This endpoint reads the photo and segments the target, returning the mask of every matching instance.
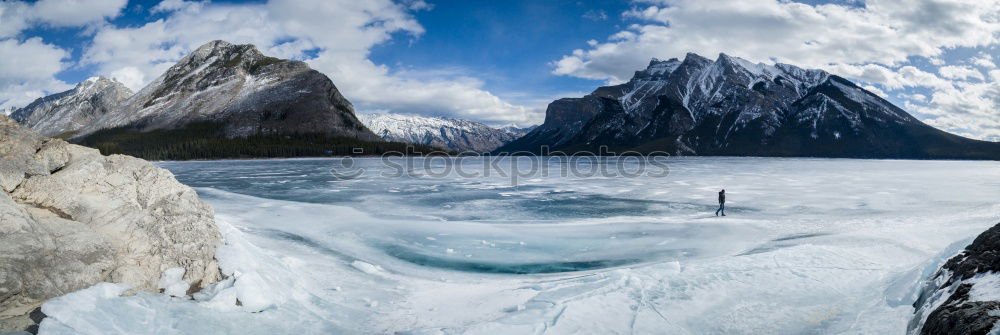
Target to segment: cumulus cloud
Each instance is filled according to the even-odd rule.
[[[968,137],[996,141],[1000,141],[1000,116],[997,112],[1000,108],[1000,80],[981,83],[960,83],[956,89],[935,91],[928,104],[905,104],[908,109],[930,116],[925,122],[934,126],[952,131]]]
[[[679,57],[690,51],[709,56],[724,52],[754,61],[778,61],[817,68],[833,64],[853,64],[876,63],[896,65],[907,61],[910,56],[936,57],[948,48],[981,46],[997,43],[1000,30],[1000,1],[963,0],[951,1],[925,0],[909,2],[886,0],[869,0],[859,7],[830,4],[815,6],[796,2],[775,0],[754,0],[731,2],[684,0],[662,0],[651,6],[629,10],[624,15],[640,22],[613,36],[606,42],[584,49],[577,50],[556,62],[554,73],[617,82],[627,80],[632,71],[646,63],[650,57]]]
[[[6,1],[0,2],[0,37],[12,37],[17,35],[23,30],[35,24],[56,27],[72,27],[98,23],[102,22],[107,18],[117,17],[126,4],[128,0],[41,0],[33,3],[21,1]]]
[[[984,78],[982,72],[972,68],[964,66],[944,66],[938,69],[938,71],[943,77],[951,79],[965,80],[970,78],[975,79],[983,80]]]
[[[193,1],[177,0],[164,0],[149,10],[152,13],[162,13],[175,11],[182,10],[191,10],[195,11],[199,10],[199,9],[208,2]]]
[[[893,69],[877,64],[854,65],[846,64],[838,64],[825,67],[829,71],[865,82],[879,85],[886,89],[893,90],[914,87],[922,87],[938,89],[949,89],[953,87],[951,82],[943,79],[934,74],[909,65]]]
[[[97,66],[99,73],[115,78],[133,89],[139,89],[157,77],[179,59],[205,42],[220,39],[235,43],[252,43],[270,56],[305,60],[312,67],[328,75],[342,92],[360,110],[383,110],[471,118],[492,123],[529,121],[540,118],[538,110],[509,103],[484,89],[482,81],[446,72],[417,77],[405,71],[394,71],[388,66],[373,63],[369,58],[371,48],[401,35],[417,38],[425,31],[410,13],[414,10],[429,9],[430,5],[420,0],[398,3],[388,0],[359,1],[347,0],[316,0],[308,1],[272,0],[266,3],[248,4],[230,4],[169,0],[165,0],[151,10],[168,14],[165,18],[135,27],[104,26],[96,32],[92,45],[85,50],[82,60],[84,64]]]
[[[5,59],[0,64],[0,107],[4,108],[15,107],[22,107],[42,96],[70,88],[72,86],[54,78],[55,74],[63,70],[67,65],[62,61],[69,56],[67,52],[53,45],[44,43],[41,38],[28,38],[22,42],[12,39],[0,40],[0,58]]]
[[[31,18],[56,27],[66,27],[79,26],[102,21],[106,18],[112,18],[118,16],[127,3],[127,0],[41,0],[33,4],[33,9],[31,14]]]
[[[54,77],[69,65],[63,61],[70,55],[67,51],[54,45],[45,43],[41,38],[35,37],[24,39],[18,38],[22,31],[33,26],[62,27],[72,27],[99,24],[107,18],[116,17],[126,5],[127,0],[42,0],[32,3],[17,1],[0,1],[0,58],[5,59],[0,65],[0,108],[21,107],[40,97],[67,89],[72,86]]]
[[[983,53],[971,59],[972,63],[975,65],[986,68],[993,68],[997,66],[993,62],[993,58],[990,54]]]

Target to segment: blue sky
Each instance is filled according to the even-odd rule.
[[[254,44],[269,55],[303,60],[330,77],[361,112],[389,112],[460,117],[497,125],[512,123],[524,125],[541,122],[547,102],[560,97],[580,96],[599,86],[623,81],[653,58],[681,57],[690,50],[711,58],[721,52],[759,62],[779,61],[810,68],[819,68],[853,79],[933,125],[971,137],[1000,140],[1000,73],[995,64],[1000,61],[1000,0],[917,0],[903,4],[891,0],[794,2],[774,0],[718,1],[674,0],[537,1],[329,0],[211,1],[41,0],[0,2],[0,56],[18,61],[0,65],[0,107],[21,106],[40,96],[71,88],[75,83],[94,75],[112,77],[137,91],[184,55],[203,43],[215,39]]]
[[[487,80],[487,89],[501,95],[505,92],[515,95],[525,91],[551,95],[566,92],[588,92],[603,82],[551,74],[553,61],[597,36],[608,36],[621,29],[623,22],[618,14],[629,8],[629,3],[617,0],[583,2],[579,1],[495,1],[486,6],[480,1],[435,1],[433,10],[417,12],[415,16],[427,31],[418,38],[401,38],[373,49],[372,60],[406,69],[451,68],[478,74]]]

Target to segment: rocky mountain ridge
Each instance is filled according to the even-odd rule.
[[[119,82],[103,77],[92,77],[80,83],[72,89],[38,99],[23,108],[13,110],[9,117],[45,136],[72,136],[77,131],[89,125],[99,118],[116,110],[127,99],[134,93]]]
[[[398,143],[385,143],[358,120],[350,103],[327,76],[310,68],[304,62],[267,57],[252,45],[237,45],[222,41],[211,41],[191,52],[138,92],[132,94],[119,83],[103,78],[88,79],[72,90],[40,99],[12,114],[19,122],[47,135],[56,136],[99,149],[106,154],[117,153],[152,159],[244,158],[349,155],[360,147],[368,154],[403,146]]]
[[[396,114],[362,114],[358,117],[374,132],[386,140],[427,145],[454,151],[489,152],[519,137],[517,128],[498,129],[473,121],[451,118]]]
[[[538,152],[543,146],[562,151],[597,151],[600,146],[607,146],[613,150],[632,150],[642,152],[663,152],[676,155],[793,156],[875,158],[1000,159],[1000,144],[969,139],[946,133],[925,124],[889,102],[843,78],[818,70],[803,69],[787,64],[755,64],[739,58],[721,54],[714,61],[690,52],[684,59],[652,60],[646,69],[637,71],[630,81],[619,85],[600,87],[585,97],[559,99],[548,105],[545,122],[530,133],[498,150],[507,152],[522,151]]]
[[[101,129],[120,127],[131,127],[141,131],[178,128],[197,121],[222,123],[224,135],[230,137],[277,133],[320,133],[371,140],[376,138],[356,118],[352,105],[340,93],[329,78],[299,61],[284,60],[265,56],[252,45],[236,45],[221,41],[212,41],[198,48],[137,93],[129,98],[113,113],[106,113],[81,129],[79,137]]]

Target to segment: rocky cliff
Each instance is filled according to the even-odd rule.
[[[940,335],[993,334],[1000,329],[1000,251],[1000,223],[981,234],[959,254],[947,261],[928,281],[914,306],[917,310],[909,328],[909,334]]]
[[[24,329],[34,323],[27,315],[45,300],[102,282],[128,283],[136,290],[158,291],[158,281],[166,270],[182,268],[184,281],[190,285],[189,292],[221,278],[214,257],[215,249],[223,242],[214,222],[213,210],[191,189],[177,182],[169,172],[140,159],[121,155],[103,156],[96,150],[45,137],[19,125],[7,116],[0,116],[0,256],[0,331]]]

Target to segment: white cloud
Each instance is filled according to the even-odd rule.
[[[912,102],[920,103],[924,103],[927,102],[927,98],[925,95],[921,94],[901,94],[901,97]]]
[[[913,66],[903,66],[896,69],[891,69],[882,65],[874,64],[858,65],[839,64],[825,67],[830,72],[869,83],[880,85],[884,88],[890,90],[895,90],[912,87],[924,87],[938,89],[950,89],[953,87],[952,83],[939,77],[932,73],[927,72]]]
[[[187,53],[210,40],[221,39],[236,43],[253,43],[268,55],[285,58],[306,59],[310,66],[328,75],[342,92],[360,110],[390,110],[395,112],[432,114],[471,118],[488,122],[521,122],[540,118],[538,109],[514,105],[483,89],[481,80],[448,73],[421,77],[374,63],[368,57],[373,46],[391,41],[393,34],[409,35],[415,38],[424,33],[423,27],[410,15],[410,10],[426,9],[431,6],[419,0],[399,4],[388,0],[358,1],[349,0],[313,1],[272,0],[262,4],[224,4],[166,0],[153,9],[169,13],[166,18],[135,27],[120,27],[106,26],[96,32],[92,45],[84,53],[82,63],[96,65],[99,73],[113,77],[136,90],[155,78]]]
[[[63,70],[67,65],[62,60],[68,57],[69,53],[53,45],[44,43],[41,38],[34,37],[19,43],[16,39],[6,39],[0,40],[0,59],[5,59],[0,64],[0,108],[21,107],[42,96],[71,88],[71,86],[55,78],[55,74]]]
[[[34,3],[19,1],[6,1],[0,2],[0,37],[12,37],[17,35],[23,30],[33,25],[37,24],[55,27],[73,27],[99,23],[108,18],[117,17],[126,4],[128,0],[41,0]]]
[[[997,66],[993,62],[993,58],[990,54],[983,53],[971,59],[972,63],[978,66],[989,68],[993,68]]]
[[[0,108],[21,107],[40,97],[70,88],[70,85],[54,77],[69,65],[62,61],[69,56],[68,52],[56,46],[45,43],[40,37],[33,37],[21,40],[17,37],[22,31],[36,25],[51,27],[71,27],[100,24],[107,18],[116,17],[126,5],[127,0],[42,0],[32,3],[17,1],[0,1],[0,55],[4,60],[0,65]]]
[[[5,37],[11,37],[20,33],[23,29],[27,28],[31,10],[32,7],[28,4],[21,2],[11,1],[9,2],[5,1],[0,3],[0,38]]]
[[[172,0],[164,0],[149,10],[152,13],[159,13],[176,11],[181,10],[192,10],[196,11],[203,7],[207,3],[198,1]]]
[[[928,104],[906,104],[907,109],[931,116],[925,122],[934,126],[969,137],[996,141],[1000,139],[1000,113],[996,113],[1000,108],[1000,81],[979,83],[961,83],[955,89],[935,91]]]
[[[975,79],[984,80],[982,72],[972,68],[964,66],[944,66],[938,69],[938,71],[943,77],[951,79],[964,80],[971,78]]]
[[[102,21],[106,18],[111,18],[116,17],[127,4],[127,0],[41,0],[33,4],[33,13],[31,17],[52,26],[59,27],[66,27],[79,26]]]
[[[754,61],[780,61],[808,67],[822,67],[831,64],[850,64],[879,63],[893,66],[906,62],[910,56],[936,57],[948,48],[984,46],[998,42],[1000,28],[1000,2],[976,0],[939,1],[927,0],[900,2],[892,0],[868,0],[860,7],[828,4],[815,6],[782,0],[752,0],[732,2],[686,0],[662,0],[658,5],[634,9],[625,13],[626,17],[637,19],[644,23],[630,26],[626,31],[632,35],[616,35],[607,42],[582,50],[578,50],[556,62],[554,73],[580,77],[605,79],[613,82],[626,81],[634,70],[641,67],[652,57],[666,58],[682,56],[689,51],[709,56],[724,52]]]

